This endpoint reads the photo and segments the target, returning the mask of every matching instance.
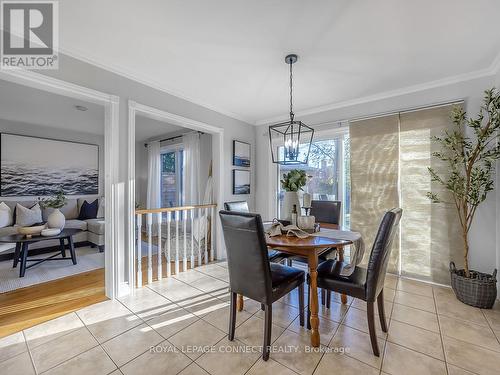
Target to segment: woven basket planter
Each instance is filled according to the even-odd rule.
[[[466,304],[476,307],[486,309],[491,309],[494,305],[497,294],[496,279],[497,270],[495,269],[492,275],[470,270],[470,278],[465,277],[465,270],[461,269],[457,270],[453,261],[450,265],[451,281],[451,285],[458,300]]]

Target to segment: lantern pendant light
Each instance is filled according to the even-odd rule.
[[[293,70],[292,66],[298,59],[297,54],[291,54],[286,56],[285,61],[289,65],[290,73],[290,120],[269,126],[269,135],[272,159],[272,162],[283,165],[302,165],[307,164],[311,145],[314,133],[314,130],[300,121],[295,121],[293,110]]]

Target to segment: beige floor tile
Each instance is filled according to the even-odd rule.
[[[32,356],[37,372],[43,372],[76,356],[98,345],[97,341],[92,336],[87,329],[84,327],[76,330],[55,340],[50,341],[31,350]]]
[[[271,305],[273,310],[272,317],[273,324],[279,325],[284,328],[288,327],[299,314],[299,309],[286,304],[280,303],[281,302],[276,302]],[[265,313],[260,309],[255,316],[260,317],[258,318],[264,319]]]
[[[395,297],[395,294],[396,290],[389,288],[384,288],[383,292],[384,300],[391,302],[393,302]]]
[[[444,361],[444,356],[441,337],[438,333],[433,332],[407,324],[396,321],[392,321],[389,330],[388,341],[422,353]]]
[[[451,287],[437,286],[433,286],[433,291],[435,298],[440,297],[455,297],[455,295]]]
[[[106,375],[116,369],[115,365],[101,347],[97,346],[53,368],[43,375],[65,375],[69,374],[74,375],[86,375],[90,374],[95,375]]]
[[[227,334],[202,320],[198,320],[198,321],[169,338],[169,341],[173,344],[180,350],[194,360],[199,357],[203,353],[198,350],[198,348],[214,345]]]
[[[5,337],[0,338],[0,362],[1,362],[10,358],[18,355],[26,351],[27,351],[27,347],[23,333],[24,332],[18,332]]]
[[[178,303],[182,302],[186,303],[192,298],[201,296],[206,294],[205,293],[196,288],[192,287],[189,285],[174,278],[165,278],[148,285],[147,287],[159,293],[165,297],[170,301]]]
[[[270,354],[272,359],[300,374],[312,374],[321,358],[325,348],[312,348],[310,345],[310,338],[305,337],[291,331],[286,330],[273,345],[273,352]],[[293,349],[288,351],[287,348]]]
[[[470,322],[458,320],[444,316],[440,316],[439,320],[442,334],[456,339],[468,342],[472,344],[482,346],[486,348],[500,352],[500,345],[492,330],[488,327],[475,324]]]
[[[149,350],[139,356],[120,368],[124,375],[133,375],[145,373],[149,375],[175,375],[187,367],[192,362],[187,356],[183,354],[167,341],[165,341],[154,347],[154,350]]]
[[[341,295],[340,293],[332,292],[331,297],[331,301],[337,302],[338,303],[342,303],[341,299]],[[347,297],[347,301],[346,305],[350,305],[352,302],[354,298],[350,296],[345,296]],[[321,305],[321,299],[320,297],[319,302]]]
[[[445,336],[443,338],[444,346],[447,362],[451,364],[470,371],[480,375],[489,375],[498,374],[500,367],[500,353],[493,351],[471,344]]]
[[[194,362],[192,363],[182,371],[178,374],[181,375],[209,375],[208,373]]]
[[[336,349],[337,352],[343,352],[349,356],[363,362],[372,367],[380,369],[382,362],[382,356],[376,357],[373,353],[369,334],[357,330],[344,325],[341,325],[329,345],[330,348]],[[379,337],[378,344],[380,353],[384,353],[385,341]]]
[[[415,294],[429,297],[433,298],[433,289],[431,285],[423,282],[401,278],[397,285],[397,289],[406,292]]]
[[[35,348],[35,347],[48,342],[85,326],[75,313],[71,313],[27,329],[24,331],[29,348]]]
[[[299,308],[299,306],[298,289],[296,289],[288,293],[278,300],[278,302],[286,304],[292,306],[296,308]],[[308,295],[306,291],[305,290],[304,297],[304,306],[308,305],[307,304],[308,299]]]
[[[399,279],[397,276],[389,274],[387,274],[385,279],[385,283],[384,284],[385,288],[396,289],[397,289],[397,284]]]
[[[178,306],[149,288],[139,288],[134,290],[133,294],[120,298],[120,301],[130,310],[142,319],[145,320],[151,319],[177,307]]]
[[[471,372],[458,367],[453,365],[447,364],[448,370],[448,375],[475,375],[475,374]]]
[[[445,362],[436,359],[417,352],[392,343],[387,342],[385,352],[382,370],[388,374],[397,375],[405,374],[406,375],[420,375],[424,374],[429,375],[446,375],[447,373]]]
[[[493,309],[489,310],[482,310],[483,313],[493,330],[498,331],[500,331],[500,304],[497,299],[497,301]]]
[[[257,346],[262,346],[264,338],[264,320],[257,317],[253,316],[240,325],[235,331],[235,338],[244,343],[248,345]],[[271,340],[272,344],[283,332],[284,328],[273,323],[271,333]]]
[[[197,267],[196,270],[205,274],[219,279],[226,282],[229,282],[229,276],[228,269],[220,266],[216,264],[207,264],[209,265],[204,265],[200,267]]]
[[[394,304],[391,317],[391,320],[394,320],[412,325],[439,333],[439,326],[438,321],[437,314],[428,312],[403,305],[398,304]]]
[[[261,353],[251,350],[246,351],[246,345],[237,340],[232,341],[232,342],[225,338],[215,345],[213,350],[204,354],[196,360],[196,363],[212,375],[224,375],[228,374],[237,375],[242,375],[246,373],[255,362],[261,354]]]
[[[173,275],[172,277],[178,280],[186,283],[189,284],[197,280],[206,276],[205,274],[197,271],[197,269],[189,269],[185,272],[181,272],[177,275]]]
[[[314,374],[317,375],[331,375],[332,373],[336,373],[344,375],[357,375],[361,374],[366,375],[379,375],[379,370],[369,366],[366,364],[348,356],[336,353],[326,353],[321,360]]]
[[[178,308],[172,310],[157,317],[147,321],[147,324],[154,329],[161,335],[166,339],[199,320],[199,318],[193,314],[186,310],[180,307],[176,307]]]
[[[436,312],[436,310],[434,302],[434,298],[425,296],[418,295],[397,290],[395,296],[394,302],[400,304],[411,307],[434,313]]]
[[[364,332],[369,333],[367,316],[367,312],[362,310],[357,309],[353,307],[350,307],[342,323],[352,328],[360,330]],[[377,336],[384,339],[386,338],[387,334],[383,332],[381,328],[378,314],[375,314],[375,324]],[[389,324],[389,321],[386,322]]]
[[[35,375],[35,370],[32,363],[30,356],[28,352],[24,352],[7,360],[0,362],[0,374],[13,375]]]
[[[326,308],[326,307],[320,304],[319,307],[318,315],[334,321],[340,323],[343,319],[347,312],[349,308],[349,305],[346,305],[332,301],[330,307],[331,308]]]
[[[192,313],[199,317],[203,317],[228,305],[227,302],[214,296],[207,292],[202,292],[199,295],[177,302],[179,305]]]
[[[155,346],[164,340],[159,334],[146,324],[142,324],[108,341],[102,345],[103,347],[114,362],[120,367],[131,360],[148,350],[151,346]]]
[[[247,375],[295,375],[296,373],[288,368],[270,358],[266,361],[259,359],[246,374]]]
[[[331,340],[338,328],[340,324],[319,316],[319,325],[320,339],[320,343],[327,346]],[[300,320],[298,316],[291,324],[287,329],[306,337],[310,337],[311,331],[307,329],[307,323],[304,319],[304,327],[300,326]],[[305,320],[307,317],[305,315]]]
[[[203,317],[203,320],[208,322],[228,334],[229,328],[230,306],[223,306],[223,307],[208,314]],[[244,310],[240,311],[242,312],[237,312],[236,317],[236,327],[240,326],[244,322],[252,316],[252,315]]]
[[[109,300],[96,304],[92,305],[76,312],[97,340],[102,343],[142,323],[141,319],[135,315],[118,301]]]
[[[455,296],[445,295],[436,295],[436,302],[437,310],[438,314],[447,316],[451,317],[455,319],[463,320],[478,324],[483,325],[487,327],[488,323],[481,310],[477,308],[467,305],[457,300]]]
[[[351,307],[352,307],[365,311],[367,311],[367,304],[366,302],[359,299],[354,299],[352,303],[351,302]],[[386,316],[386,319],[389,320],[391,316],[392,313],[393,303],[387,300],[384,300],[384,308]],[[375,311],[378,315],[378,306],[377,302],[374,303],[375,307]]]
[[[192,286],[205,292],[210,292],[208,293],[216,292],[227,291],[229,286],[227,282],[221,280],[208,275],[204,275],[203,277],[193,281],[188,284]]]

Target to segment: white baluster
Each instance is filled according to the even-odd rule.
[[[160,211],[157,215],[158,235],[158,255],[157,253],[158,259],[157,272],[158,276],[158,280],[162,280],[162,214]]]
[[[175,218],[176,232],[176,236],[175,247],[176,245],[175,254],[175,274],[178,275],[179,273],[179,215],[180,211],[176,211],[174,212]]]
[[[192,209],[190,210],[191,228],[191,247],[190,266],[192,268],[194,268],[194,209]]]
[[[198,266],[201,266],[202,264],[201,244],[201,223],[202,219],[201,216],[201,210],[202,209],[198,208],[198,216],[197,214],[198,220],[198,226],[197,230],[198,238]]]
[[[208,209],[206,208],[203,209],[204,215],[204,225],[205,223],[204,237],[205,241],[204,246],[204,258],[205,264],[207,264],[209,260],[208,257]]]
[[[148,243],[148,284],[152,283],[153,270],[152,267],[152,213],[147,213],[147,223]]]
[[[187,270],[187,211],[183,210],[182,216],[183,222],[183,242],[184,240],[183,249],[183,271],[186,272]]]
[[[210,255],[210,261],[214,261],[215,257],[214,239],[215,231],[216,220],[215,217],[215,207],[213,207],[210,209],[211,213],[211,218],[210,223],[211,221],[211,227],[210,246],[210,250],[211,248]]]
[[[137,244],[136,248],[137,254],[137,287],[142,287],[142,239],[141,241],[142,233],[142,214],[137,214],[137,219],[136,217],[137,225]]]
[[[166,242],[167,244],[166,257],[167,273],[167,277],[171,277],[171,212],[167,212],[167,238]]]

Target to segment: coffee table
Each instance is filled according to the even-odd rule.
[[[83,230],[79,229],[74,229],[68,228],[62,230],[58,235],[50,236],[42,236],[40,235],[29,238],[24,235],[18,234],[9,235],[0,237],[0,243],[16,243],[14,256],[13,267],[15,269],[20,261],[20,268],[19,277],[24,277],[27,269],[46,261],[71,259],[74,265],[76,265],[77,261],[74,247],[73,236]],[[60,252],[45,258],[37,259],[28,259],[28,246],[31,244],[43,241],[53,240],[55,239],[59,239],[60,247]],[[66,257],[65,241],[66,239],[70,252],[71,257]],[[36,262],[33,264],[27,265],[27,262]],[[56,256],[61,255],[61,258]]]

